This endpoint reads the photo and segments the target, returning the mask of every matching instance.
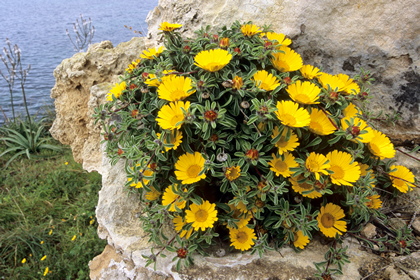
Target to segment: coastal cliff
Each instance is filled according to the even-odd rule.
[[[420,25],[417,20],[420,16],[420,8],[415,1],[392,0],[372,1],[293,1],[231,0],[201,1],[184,0],[180,1],[160,0],[158,5],[148,16],[149,31],[147,37],[133,39],[114,48],[110,42],[104,42],[91,46],[86,53],[79,53],[61,63],[54,72],[56,83],[51,94],[55,101],[57,117],[51,130],[52,135],[64,144],[70,145],[76,161],[81,162],[86,170],[100,172],[104,178],[96,212],[99,225],[98,235],[109,242],[103,253],[90,263],[91,279],[304,279],[311,276],[316,272],[313,262],[321,262],[329,247],[313,241],[302,253],[296,253],[290,248],[283,248],[278,252],[271,252],[260,258],[256,255],[244,254],[222,254],[205,257],[197,256],[194,266],[179,272],[174,271],[171,255],[159,261],[156,270],[144,268],[145,260],[141,255],[150,253],[150,248],[138,218],[141,209],[138,199],[123,187],[126,180],[123,162],[112,167],[102,150],[100,128],[96,126],[92,116],[94,108],[103,103],[109,90],[130,62],[138,58],[141,51],[148,47],[162,43],[157,27],[164,21],[182,24],[182,31],[187,36],[194,36],[194,31],[209,24],[213,28],[231,24],[235,19],[243,22],[252,21],[258,25],[271,25],[272,29],[286,34],[293,39],[293,48],[302,55],[305,63],[313,64],[330,73],[345,73],[353,77],[362,68],[371,72],[376,80],[372,86],[370,106],[374,112],[385,111],[380,119],[394,111],[401,116],[394,127],[383,120],[378,120],[377,128],[387,134],[396,145],[409,147],[420,142],[419,112],[420,86],[420,77],[417,71],[420,63]],[[381,257],[364,250],[353,240],[349,238],[344,243],[350,248],[348,252],[351,262],[343,268],[344,277],[339,279],[358,279],[376,270],[375,264],[381,262]],[[395,264],[383,269],[389,279],[402,279],[419,275],[418,268],[397,269],[399,263],[420,262],[420,256],[418,252],[409,256],[392,258]],[[420,169],[419,162],[399,153],[396,159],[414,171],[418,177]],[[407,199],[412,200],[418,199],[420,193],[417,188]]]

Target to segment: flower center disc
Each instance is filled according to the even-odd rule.
[[[208,212],[205,210],[202,209],[198,210],[195,214],[195,218],[197,222],[201,222],[201,223],[206,221],[208,217]]]
[[[236,235],[237,241],[241,243],[243,243],[247,242],[248,238],[247,234],[246,233],[241,231],[242,232],[238,232]]]
[[[330,228],[333,227],[335,220],[334,216],[329,213],[324,213],[321,219],[321,221],[322,225],[326,228]]]
[[[300,102],[300,103],[304,103],[307,104],[313,101],[311,100],[310,100],[308,96],[304,94],[300,94],[296,96],[296,100]]]
[[[284,124],[292,126],[296,124],[296,120],[295,117],[289,114],[284,114],[281,116],[281,120],[282,120]]]
[[[287,164],[285,162],[281,161],[277,161],[275,164],[276,171],[277,170],[281,172],[287,171],[288,167],[287,169]]]
[[[187,170],[187,173],[188,177],[192,178],[196,178],[197,177],[201,170],[200,166],[196,164],[192,164],[194,165],[189,166]]]
[[[315,172],[319,171],[320,167],[321,166],[317,163],[319,162],[313,161],[309,161],[307,165],[307,167],[311,172]]]
[[[342,179],[344,176],[344,170],[339,166],[333,166],[330,168],[334,173],[331,175],[336,179]]]
[[[183,99],[183,97],[187,94],[182,90],[176,89],[178,90],[173,90],[171,93],[172,102],[173,101],[177,101]]]
[[[279,141],[275,144],[279,147],[282,147],[283,148],[287,146],[288,142],[289,141],[286,141],[285,137],[280,137]]]
[[[182,114],[179,114],[175,115],[172,117],[170,122],[172,126],[175,126],[175,124],[183,120],[183,116]]]

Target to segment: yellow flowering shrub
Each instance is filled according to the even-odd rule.
[[[166,45],[141,52],[140,59],[130,64],[117,87],[109,93],[108,103],[96,109],[96,118],[102,123],[107,154],[113,163],[120,159],[126,160],[127,187],[139,192],[145,210],[141,218],[145,230],[158,247],[177,253],[178,258],[190,262],[191,252],[200,251],[220,240],[225,240],[232,250],[259,252],[288,244],[299,250],[311,242],[315,233],[333,239],[346,234],[347,230],[358,231],[361,223],[366,222],[380,210],[382,190],[396,193],[410,191],[416,184],[410,169],[392,164],[395,150],[388,137],[374,128],[366,114],[364,101],[368,93],[368,80],[365,75],[354,79],[344,74],[325,73],[315,66],[304,64],[301,56],[291,48],[292,41],[283,34],[274,32],[268,28],[235,22],[230,28],[224,27],[216,34],[210,34],[206,28],[196,32],[195,38],[183,38],[178,31],[181,25],[165,23],[161,26]],[[163,232],[163,225],[173,226],[173,237]]]

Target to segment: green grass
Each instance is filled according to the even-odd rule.
[[[107,242],[97,237],[96,228],[95,209],[101,184],[101,176],[96,172],[88,173],[83,170],[80,165],[74,162],[70,150],[66,148],[63,153],[57,155],[45,154],[45,158],[29,159],[22,157],[14,160],[7,169],[3,167],[9,158],[5,157],[0,158],[0,279],[89,279],[89,273],[88,262],[95,256],[101,253]],[[0,152],[5,149],[0,143]]]

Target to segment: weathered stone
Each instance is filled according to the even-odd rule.
[[[366,238],[371,239],[377,234],[376,229],[376,228],[372,223],[368,223],[361,232],[361,234],[365,236]]]

